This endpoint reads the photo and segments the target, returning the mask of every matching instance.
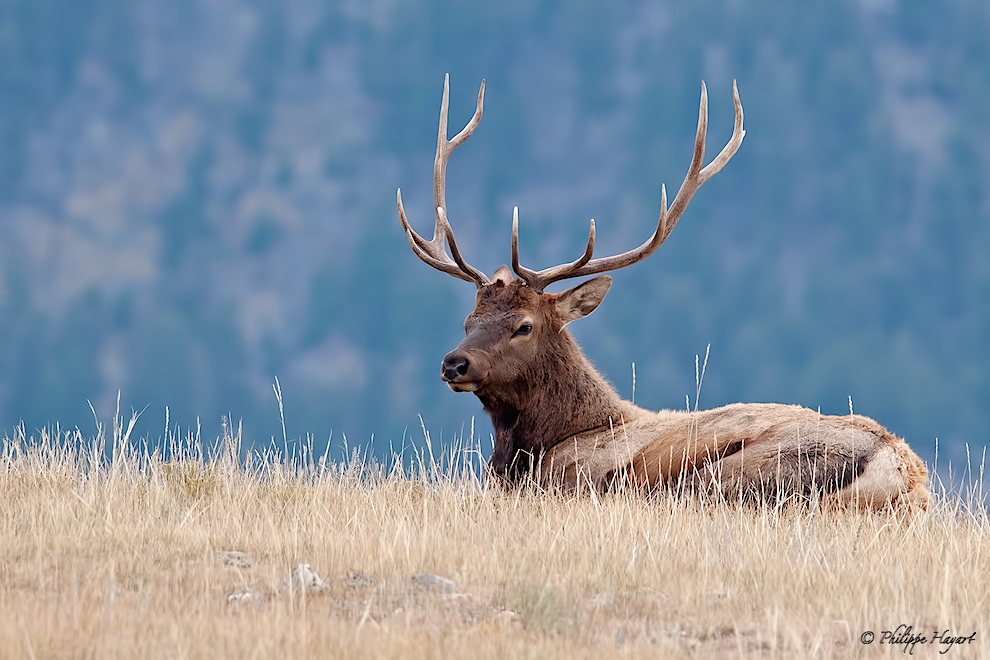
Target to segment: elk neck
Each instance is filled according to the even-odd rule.
[[[501,476],[528,471],[533,460],[554,446],[584,432],[618,426],[634,417],[638,408],[620,397],[614,388],[591,364],[567,330],[563,328],[539,362],[509,387],[486,388],[475,393],[491,418],[495,433],[495,444],[490,467]]]

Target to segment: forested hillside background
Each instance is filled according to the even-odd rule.
[[[708,83],[711,113],[709,158],[727,141],[732,125],[732,80],[738,79],[748,134],[736,158],[699,193],[668,243],[648,261],[620,272],[600,311],[571,327],[593,361],[629,397],[636,363],[636,403],[655,408],[694,405],[696,355],[712,349],[699,403],[705,408],[737,400],[794,402],[838,414],[853,406],[904,436],[926,457],[963,454],[964,442],[981,451],[990,435],[990,198],[990,5],[985,0],[789,2],[543,2],[172,0],[0,0],[0,434],[52,425],[96,429],[89,401],[104,422],[112,416],[120,390],[124,411],[142,410],[137,431],[154,442],[168,425],[217,436],[223,415],[243,421],[246,440],[266,444],[282,436],[273,378],[281,382],[288,438],[343,441],[384,452],[419,434],[420,414],[436,441],[488,425],[475,398],[450,392],[438,379],[440,359],[457,343],[474,288],[425,266],[412,254],[397,220],[394,193],[400,186],[414,227],[431,232],[432,164],[443,75],[450,72],[452,133],[470,118],[480,80],[488,79],[482,126],[452,160],[448,183],[449,213],[467,260],[489,273],[508,260],[511,208],[520,205],[523,261],[534,268],[573,259],[582,251],[589,217],[598,222],[598,253],[623,251],[642,242],[655,227],[661,182],[676,191],[690,159],[701,79]]]

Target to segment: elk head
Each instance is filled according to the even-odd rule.
[[[554,357],[567,355],[572,340],[562,331],[568,322],[592,313],[603,299],[611,284],[611,277],[601,276],[559,294],[545,293],[537,290],[512,275],[507,267],[503,266],[497,270],[489,283],[478,288],[475,310],[465,320],[465,339],[443,359],[440,377],[455,391],[477,392],[482,397],[491,390],[521,391],[520,385],[529,380],[545,381],[542,371],[557,365]]]
[[[469,137],[481,121],[485,86],[482,81],[473,118],[453,139],[447,139],[448,81],[445,77],[434,171],[435,226],[432,240],[426,241],[411,228],[402,205],[401,190],[396,194],[399,217],[415,255],[434,268],[477,285],[476,308],[465,320],[465,339],[442,360],[441,377],[453,390],[476,393],[491,414],[496,427],[516,424],[520,414],[536,399],[563,415],[573,416],[590,407],[610,413],[608,400],[619,398],[587,361],[565,328],[569,322],[587,315],[596,309],[612,283],[608,276],[597,277],[561,293],[546,293],[545,288],[554,282],[611,271],[636,263],[653,253],[668,238],[696,191],[731,159],[743,140],[743,111],[734,82],[735,123],[732,138],[712,162],[703,167],[707,122],[707,92],[703,82],[693,158],[685,178],[669,209],[665,189],[662,185],[659,219],[652,237],[637,248],[614,256],[592,258],[595,244],[595,223],[592,219],[585,252],[575,261],[534,272],[520,264],[518,251],[518,209],[514,209],[511,239],[511,268],[502,265],[490,278],[463,260],[446,214],[445,181],[447,163],[452,152]]]

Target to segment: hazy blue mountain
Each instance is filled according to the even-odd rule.
[[[436,440],[461,433],[481,411],[474,397],[453,394],[438,380],[440,358],[457,343],[474,288],[420,264],[408,247],[393,206],[398,186],[415,227],[430,232],[433,152],[443,74],[450,72],[452,132],[470,117],[480,80],[487,79],[485,117],[475,136],[453,157],[448,182],[449,213],[467,259],[487,272],[508,261],[511,208],[520,206],[523,261],[537,268],[575,258],[583,248],[589,217],[597,220],[600,252],[626,250],[647,238],[655,222],[662,181],[673,195],[689,162],[702,78],[710,91],[712,156],[732,132],[732,79],[738,79],[748,134],[735,160],[698,195],[667,245],[652,259],[620,273],[600,311],[572,327],[590,356],[627,397],[636,363],[636,401],[655,408],[694,405],[695,356],[712,347],[700,401],[706,407],[739,400],[795,402],[835,414],[849,409],[876,417],[931,459],[936,436],[945,455],[987,445],[990,393],[990,195],[990,6],[983,0],[931,4],[881,0],[809,4],[770,2],[508,2],[475,7],[456,2],[177,1],[9,0],[0,11],[0,430],[53,424],[95,430],[89,402],[106,422],[121,390],[124,410],[144,410],[137,431],[155,441],[168,425],[216,436],[222,415],[243,421],[247,439],[265,444],[282,434],[272,383],[280,379],[289,439],[341,440],[385,452],[420,434],[420,414]]]

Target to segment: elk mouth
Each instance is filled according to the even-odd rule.
[[[468,373],[458,373],[448,369],[444,369],[441,374],[441,378],[454,392],[475,392],[481,388],[487,374]]]
[[[475,392],[481,387],[489,371],[476,361],[470,360],[466,354],[455,351],[445,356],[441,369],[441,378],[454,392]]]
[[[446,381],[451,390],[458,392],[475,392],[481,387],[481,383],[473,381],[461,382]]]

